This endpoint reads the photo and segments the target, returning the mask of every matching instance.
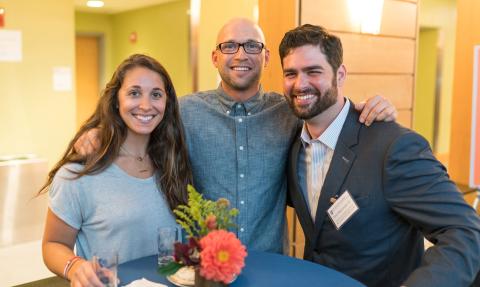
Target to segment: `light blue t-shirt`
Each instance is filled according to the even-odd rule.
[[[161,226],[175,226],[175,220],[162,193],[158,190],[154,177],[142,179],[131,176],[114,164],[99,174],[83,176],[72,180],[74,176],[68,169],[78,171],[84,167],[78,164],[67,164],[60,169],[55,176],[49,192],[49,207],[55,215],[72,227],[78,230],[76,242],[76,250],[78,255],[89,260],[96,251],[117,251],[120,263],[157,253],[157,229]]]

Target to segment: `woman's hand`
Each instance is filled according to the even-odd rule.
[[[94,265],[92,262],[81,259],[74,264],[68,273],[67,277],[70,281],[70,286],[75,287],[103,287],[104,285],[100,280],[96,274]]]

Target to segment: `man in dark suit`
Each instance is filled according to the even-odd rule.
[[[440,162],[435,159],[426,140],[416,133],[393,122],[376,122],[368,128],[357,121],[358,113],[352,108],[353,104],[341,93],[346,77],[346,69],[342,62],[342,48],[340,40],[319,26],[304,25],[286,33],[280,45],[280,54],[283,70],[285,96],[295,114],[306,121],[291,149],[288,176],[289,198],[295,209],[305,234],[304,258],[346,273],[369,286],[451,286],[457,287],[470,285],[480,267],[480,220],[473,209],[466,203]],[[424,253],[423,237],[435,244]]]

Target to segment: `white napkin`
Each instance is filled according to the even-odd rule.
[[[123,286],[126,287],[168,287],[168,286],[163,284],[150,281],[144,278],[143,278],[131,282],[130,284]]]

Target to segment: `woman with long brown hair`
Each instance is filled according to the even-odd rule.
[[[44,262],[51,271],[70,280],[73,286],[103,286],[95,275],[90,259],[95,251],[105,249],[118,251],[120,263],[156,253],[156,231],[159,226],[174,225],[175,221],[171,209],[187,201],[186,186],[192,182],[176,95],[171,79],[163,66],[154,59],[144,55],[137,54],[129,57],[121,63],[103,92],[95,112],[78,131],[61,159],[50,172],[46,183],[39,193],[49,191],[49,206],[42,246]],[[72,146],[85,131],[101,126],[98,133],[99,149],[87,156],[80,156]],[[78,257],[72,252],[75,245]]]

